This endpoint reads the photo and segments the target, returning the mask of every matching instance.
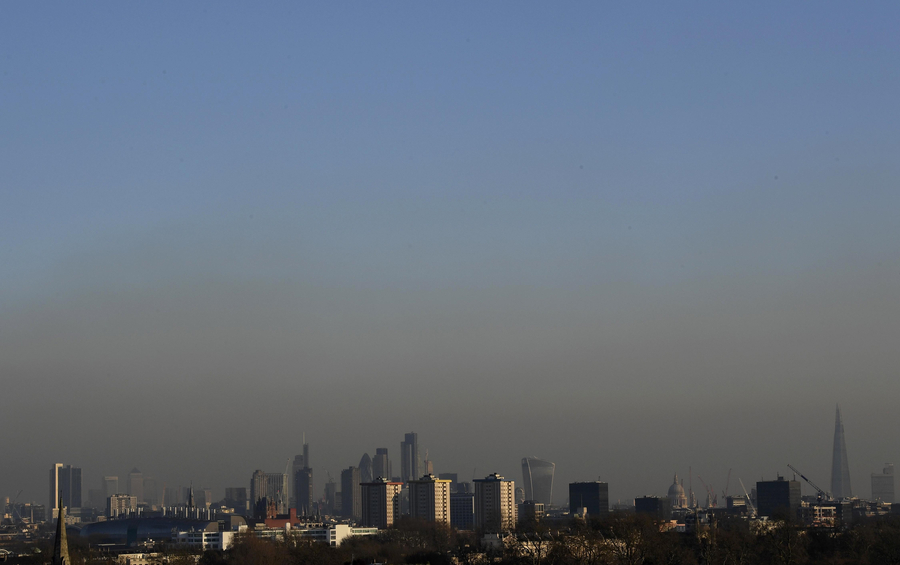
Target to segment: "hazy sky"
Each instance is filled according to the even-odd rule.
[[[720,492],[732,467],[731,492],[794,465],[818,483],[829,485],[834,404],[843,406],[854,493],[869,496],[869,473],[900,459],[898,353],[900,338],[900,4],[884,3],[412,2],[316,3],[14,2],[0,6],[0,495],[46,503],[48,470],[55,461],[83,467],[85,490],[135,466],[171,486],[247,486],[253,470],[281,471],[307,433],[318,486],[377,447],[388,447],[397,471],[403,432],[416,431],[439,471],[481,476],[496,471],[521,481],[520,457],[532,454],[558,463],[554,501],[564,502],[570,480],[608,480],[612,499],[665,493],[673,473],[701,475]]]

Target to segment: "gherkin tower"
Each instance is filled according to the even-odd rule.
[[[835,430],[834,435],[832,472],[831,481],[831,490],[834,497],[839,499],[852,496],[848,459],[841,413],[839,406],[836,406]]]

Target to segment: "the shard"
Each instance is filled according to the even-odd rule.
[[[831,491],[833,496],[838,499],[852,496],[848,459],[844,433],[844,429],[839,406],[836,406],[835,430],[834,435],[832,472],[831,479]]]

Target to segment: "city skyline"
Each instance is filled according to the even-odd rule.
[[[675,472],[699,492],[698,476],[722,494],[728,481],[772,479],[790,463],[821,486],[830,485],[835,404],[840,404],[853,493],[867,496],[871,475],[900,456],[889,430],[900,428],[897,341],[900,330],[900,190],[900,71],[895,58],[900,5],[880,1],[866,4],[605,4],[596,2],[308,5],[276,0],[263,6],[119,3],[86,5],[14,3],[3,5],[0,164],[0,375],[4,399],[0,494],[47,504],[47,470],[58,461],[82,470],[83,489],[99,491],[102,476],[117,476],[117,490],[165,498],[167,488],[245,488],[254,470],[287,475],[308,434],[315,492],[379,447],[389,449],[393,474],[418,479],[425,454],[437,475],[521,477],[521,459],[532,453],[555,463],[556,496],[571,482],[606,481],[611,502],[666,492]],[[400,446],[412,429],[417,435],[415,455]]]

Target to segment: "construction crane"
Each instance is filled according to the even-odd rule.
[[[757,511],[755,507],[752,503],[745,487],[741,479],[739,477],[739,483],[740,483],[745,496],[746,501],[751,510],[751,517],[755,517],[757,515]]]
[[[712,488],[708,486],[701,476],[698,475],[698,479],[700,480],[704,487],[707,491],[707,507],[717,507],[717,495],[714,493]]]
[[[824,490],[818,486],[804,475],[792,465],[788,464],[787,466],[795,473],[801,477],[805,481],[817,491],[817,499],[820,503],[824,500],[829,500],[832,498],[831,494]]]

